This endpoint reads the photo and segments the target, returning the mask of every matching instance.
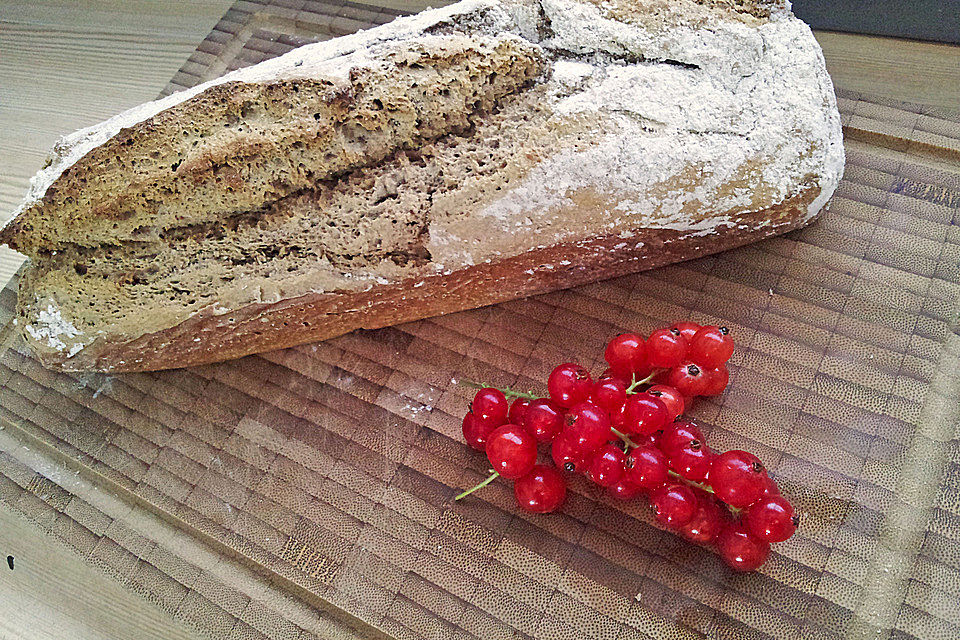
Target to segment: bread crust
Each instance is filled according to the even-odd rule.
[[[446,274],[432,275],[374,287],[364,292],[313,293],[272,303],[251,304],[225,314],[201,313],[171,328],[120,344],[98,339],[71,358],[63,359],[54,353],[39,354],[43,364],[71,371],[132,372],[201,365],[333,338],[357,329],[375,329],[629,274],[734,248],[804,226],[815,218],[809,214],[821,190],[816,186],[806,186],[796,195],[773,207],[739,216],[731,224],[705,233],[701,231],[645,228],[634,231],[625,242],[625,232],[612,233],[577,242],[565,242],[498,261],[475,265]]]

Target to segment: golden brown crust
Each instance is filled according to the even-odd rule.
[[[665,229],[640,229],[626,241],[620,233],[533,250],[511,258],[423,278],[393,284],[377,286],[365,292],[310,294],[269,304],[252,304],[222,315],[200,314],[174,327],[116,345],[99,339],[65,362],[45,361],[46,365],[71,370],[94,370],[114,372],[145,371],[206,364],[335,337],[359,328],[373,329],[491,304],[622,275],[719,252],[800,227],[809,221],[809,208],[820,192],[819,187],[807,187],[794,197],[774,207],[740,216],[734,225],[717,228],[708,233]]]

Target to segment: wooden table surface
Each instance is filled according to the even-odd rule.
[[[60,135],[94,123],[155,96],[230,6],[233,0],[184,0],[161,2],[135,0],[0,0],[0,222],[4,221],[21,198],[31,175],[41,166],[49,148]],[[59,543],[47,538],[0,506],[0,638],[84,638],[192,638],[197,634],[162,612],[159,608],[88,566]],[[833,33],[817,33],[837,86],[914,102],[957,107],[960,82],[960,47]],[[0,247],[0,288],[22,262],[18,255]]]

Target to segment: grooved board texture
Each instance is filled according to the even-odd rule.
[[[195,628],[217,638],[842,638],[960,638],[960,451],[957,446],[960,262],[960,113],[883,101],[845,92],[839,96],[849,154],[846,175],[825,215],[805,230],[722,254],[569,290],[201,368],[112,377],[48,372],[29,356],[12,326],[15,281],[0,294],[0,500],[73,548],[86,560]],[[692,412],[716,449],[745,448],[758,454],[803,515],[800,529],[756,574],[735,575],[713,554],[657,529],[642,502],[617,503],[577,477],[563,512],[550,517],[518,513],[508,484],[500,481],[459,503],[452,496],[486,475],[487,461],[461,443],[460,420],[472,393],[456,381],[468,379],[541,390],[553,364],[574,359],[599,372],[605,339],[625,329],[647,331],[680,317],[728,325],[738,341],[726,395],[698,402]],[[165,89],[166,94],[314,41],[388,21],[399,12],[353,2],[266,1],[236,3]]]

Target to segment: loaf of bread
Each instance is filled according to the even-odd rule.
[[[0,240],[30,257],[20,282],[17,322],[43,364],[69,370],[138,371],[203,364],[512,299],[696,257],[797,228],[813,220],[836,188],[844,162],[839,116],[820,50],[808,27],[791,15],[787,0],[466,0],[363,32],[305,47],[123,113],[60,140]]]

